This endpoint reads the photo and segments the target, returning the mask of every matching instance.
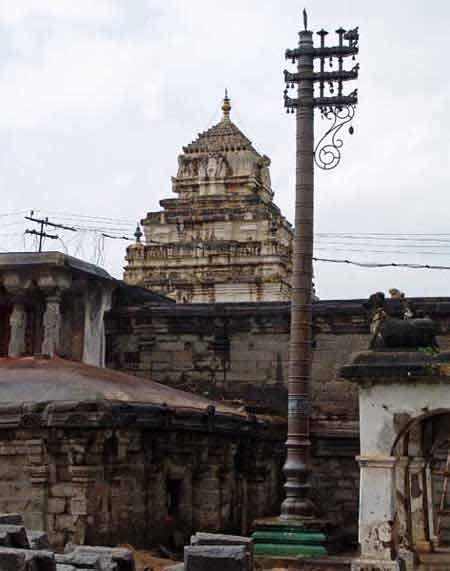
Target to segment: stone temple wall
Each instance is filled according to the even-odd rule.
[[[289,303],[236,304],[175,304],[117,307],[107,316],[107,366],[186,390],[201,393],[217,399],[237,400],[257,411],[286,410],[287,394],[286,390],[289,334]],[[355,457],[359,452],[358,394],[356,386],[338,377],[338,370],[347,362],[352,352],[367,349],[369,341],[369,322],[361,300],[317,302],[314,307],[316,344],[314,356],[312,389],[313,411],[312,424],[314,476],[315,488],[328,517],[355,538],[358,512],[359,470]],[[442,347],[449,346],[450,299],[413,299],[415,306],[439,321],[442,334],[440,341]],[[391,308],[396,311],[394,301]]]
[[[264,413],[285,412],[287,405],[286,382],[287,378],[289,327],[289,305],[282,303],[257,304],[163,305],[117,309],[107,317],[107,366],[185,390],[196,392],[215,399],[223,399],[245,403],[248,409]],[[326,516],[356,539],[359,469],[354,457],[359,453],[357,392],[352,385],[336,377],[339,365],[345,363],[350,351],[368,347],[368,336],[365,316],[349,314],[349,307],[336,314],[334,306],[324,305],[316,317],[316,323],[321,332],[317,335],[312,393],[314,404],[314,416],[312,424],[315,491],[320,495],[319,505],[326,506]]]
[[[170,386],[218,398],[243,400],[247,404],[285,410],[289,331],[289,305],[285,303],[217,304],[135,306],[113,310],[107,318],[107,366],[152,379]],[[337,371],[351,351],[366,347],[368,340],[368,325],[365,315],[351,314],[360,305],[341,302],[345,307],[337,309],[338,304],[319,302],[316,306],[316,345],[313,379],[313,398],[319,409],[336,408],[357,415],[357,393],[351,386],[336,378]],[[353,391],[351,397],[349,403],[349,391]]]
[[[127,543],[140,547],[161,543],[169,546],[176,540],[186,542],[192,530],[199,530],[247,533],[253,518],[274,514],[280,500],[281,468],[283,457],[283,435],[266,423],[254,420],[233,420],[214,412],[206,418],[204,414],[147,406],[107,405],[62,403],[36,407],[31,411],[26,407],[0,407],[0,512],[22,512],[27,527],[46,530],[53,548],[62,547],[66,542],[108,545]]]

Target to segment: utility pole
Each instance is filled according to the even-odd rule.
[[[76,228],[55,223],[49,221],[47,216],[45,219],[35,218],[34,215],[34,211],[30,211],[30,216],[25,216],[25,219],[31,221],[40,225],[40,230],[34,230],[26,229],[24,234],[29,234],[39,236],[38,252],[42,252],[43,243],[43,239],[46,238],[55,240],[56,239],[60,239],[58,235],[46,233],[44,229],[47,226],[71,231],[76,232],[77,230]]]
[[[337,29],[338,44],[327,48],[325,41],[328,31],[319,30],[320,46],[314,47],[313,32],[308,30],[307,13],[303,10],[304,29],[300,31],[298,47],[286,51],[286,58],[297,64],[297,72],[284,71],[287,87],[284,93],[284,103],[288,113],[296,113],[296,186],[295,219],[288,385],[288,432],[286,444],[287,457],[283,470],[286,477],[285,488],[286,495],[281,507],[281,516],[275,520],[257,522],[254,536],[256,553],[278,555],[318,555],[326,553],[325,542],[326,522],[317,518],[316,507],[311,499],[310,418],[311,411],[310,390],[313,353],[312,310],[313,284],[314,188],[314,166],[330,171],[340,163],[342,142],[340,130],[353,119],[357,102],[357,91],[343,95],[343,82],[358,78],[358,63],[348,70],[344,70],[344,60],[349,57],[355,58],[358,51],[358,28],[347,31],[342,28]],[[314,140],[314,111],[317,107],[325,118],[333,122],[316,146]],[[288,97],[288,89],[297,86],[297,97]],[[314,91],[316,84],[320,90],[317,97]],[[313,64],[317,59],[319,64],[316,72]]]

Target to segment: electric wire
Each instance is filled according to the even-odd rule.
[[[366,254],[381,254],[385,255],[394,254],[422,256],[450,256],[450,237],[450,233],[416,233],[358,232],[319,232],[315,234],[317,240],[315,249],[327,252],[360,252]],[[131,219],[100,216],[86,215],[65,211],[34,210],[42,213],[51,214],[61,219],[74,221],[73,225],[78,235],[61,242],[66,252],[74,246],[75,254],[84,253],[85,240],[89,234],[95,234],[93,245],[95,258],[100,261],[105,259],[105,239],[133,241],[127,234],[132,235],[135,222]],[[326,257],[314,257],[313,261],[340,264],[346,264],[364,268],[396,268],[449,270],[450,266],[428,263],[359,261]],[[2,232],[0,238],[11,238],[22,237],[24,250],[27,243],[25,235],[21,232]],[[0,214],[0,218],[17,217],[25,214],[29,210],[18,210]],[[23,225],[24,221],[14,221],[1,224],[1,228]],[[2,251],[8,251],[2,243]],[[394,250],[395,246],[402,248]],[[445,250],[448,244],[449,250]]]
[[[313,256],[313,261],[318,262],[326,262],[331,263],[352,265],[360,267],[373,269],[378,268],[401,268],[416,269],[439,270],[450,270],[450,266],[446,266],[426,264],[399,263],[395,262],[384,263],[376,262],[361,262],[353,260],[343,259],[319,258]]]

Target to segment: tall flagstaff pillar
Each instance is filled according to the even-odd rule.
[[[281,508],[281,517],[302,516],[311,516],[314,511],[309,494],[310,485],[309,481],[310,465],[309,415],[310,405],[309,384],[312,362],[312,273],[314,210],[314,110],[313,59],[312,55],[313,41],[313,32],[304,30],[299,33],[300,38],[299,45],[301,54],[298,60],[298,72],[303,79],[298,84],[298,98],[299,104],[296,111],[296,183],[294,249],[291,306],[291,322],[289,354],[288,401],[288,417],[287,458],[284,468],[286,479],[285,487],[286,497]]]
[[[357,98],[357,90],[347,95],[343,95],[343,82],[358,78],[359,64],[348,70],[343,69],[344,59],[350,56],[354,59],[358,51],[358,28],[347,31],[342,28],[337,29],[338,45],[331,47],[325,46],[326,30],[319,30],[320,46],[314,47],[313,32],[308,29],[306,12],[303,11],[304,30],[300,31],[298,48],[286,51],[286,58],[297,64],[297,72],[284,72],[287,88],[284,94],[284,102],[288,113],[296,113],[296,182],[295,225],[291,309],[291,325],[289,350],[287,458],[284,467],[286,496],[279,517],[255,522],[255,553],[267,555],[304,556],[322,555],[326,553],[328,523],[317,516],[316,507],[311,499],[310,420],[311,409],[310,392],[313,352],[312,298],[313,294],[314,198],[314,166],[330,171],[340,163],[342,142],[340,130],[353,119]],[[314,140],[314,108],[319,108],[323,118],[333,121],[330,127],[315,145]],[[288,96],[288,90],[298,84],[297,95],[294,99]],[[316,82],[319,88],[318,96],[313,92]],[[316,59],[319,63],[318,69],[313,68]],[[326,64],[331,69],[325,72]],[[353,134],[353,126],[348,131]]]

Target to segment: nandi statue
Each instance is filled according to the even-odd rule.
[[[384,349],[411,348],[416,349],[424,347],[438,348],[438,343],[436,337],[438,330],[437,323],[428,317],[415,318],[409,305],[407,305],[403,294],[400,296],[390,296],[396,299],[401,299],[403,303],[403,318],[392,317],[388,314],[386,301],[384,293],[378,292],[369,296],[369,300],[364,305],[365,309],[369,312],[371,323],[370,328],[372,335],[369,347],[371,349]]]

